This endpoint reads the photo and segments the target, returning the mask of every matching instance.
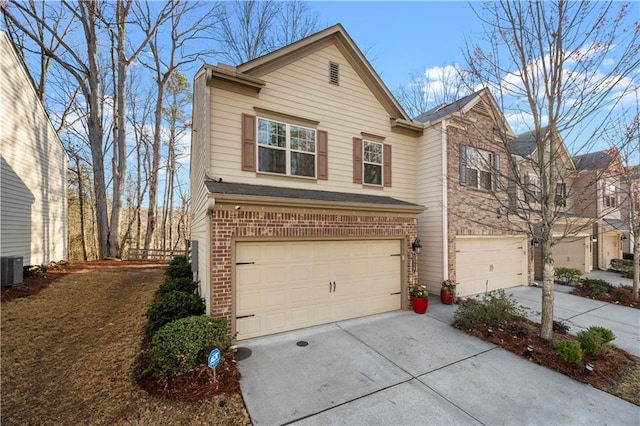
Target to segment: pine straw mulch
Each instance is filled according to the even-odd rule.
[[[552,342],[540,338],[540,325],[527,319],[521,320],[498,327],[492,327],[493,331],[492,336],[488,337],[487,326],[483,325],[477,329],[467,329],[456,324],[457,328],[469,334],[495,344],[507,350],[524,358],[527,345],[534,347],[533,355],[528,359],[532,362],[559,372],[572,378],[640,406],[640,359],[612,345],[607,355],[602,358],[596,358],[585,354],[582,365],[577,366],[564,361],[558,356],[553,347],[553,342],[566,339],[577,340],[573,335],[554,332]],[[586,374],[584,366],[590,362],[594,367],[593,372]]]
[[[620,293],[603,293],[598,295],[594,295],[586,291],[582,287],[578,286],[574,287],[570,294],[591,299],[609,303],[616,304],[633,308],[640,309],[640,300],[633,300],[630,296],[626,297],[620,297]],[[618,292],[623,291],[619,289]]]
[[[131,264],[110,262],[108,269],[92,264],[70,265],[64,274],[50,271],[37,278],[25,280],[24,286],[35,286],[31,289],[22,288],[23,296],[3,301],[1,312],[1,425],[116,424],[230,425],[249,425],[250,421],[239,388],[239,375],[231,355],[217,367],[215,384],[212,379],[212,372],[205,367],[150,388],[140,386],[137,361],[143,351],[141,344],[146,310],[163,280],[163,265],[156,267],[148,263]]]

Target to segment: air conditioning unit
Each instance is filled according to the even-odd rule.
[[[0,258],[0,278],[1,286],[13,287],[23,283],[23,256],[4,256]]]

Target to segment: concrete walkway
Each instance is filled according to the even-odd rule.
[[[543,424],[548,425],[599,424],[640,425],[640,407],[588,386],[517,356],[494,345],[468,335],[450,326],[456,306],[440,305],[436,297],[432,297],[427,315],[418,315],[408,311],[399,311],[239,342],[238,354],[242,391],[253,425],[291,424],[317,425],[392,424],[396,425],[455,424],[507,424],[512,425]],[[577,327],[590,321],[589,311],[597,311],[605,306],[587,306],[566,293],[556,299],[559,314]],[[540,288],[522,287],[513,290],[514,297],[534,307]],[[619,317],[619,310],[608,312],[609,319]],[[639,319],[632,313],[626,314],[631,321]],[[638,327],[629,339],[638,339]]]

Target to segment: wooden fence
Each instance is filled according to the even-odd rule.
[[[144,249],[138,248],[129,248],[127,256],[128,260],[162,260],[169,261],[175,256],[182,255],[186,254],[184,250],[173,250],[151,249],[147,250],[147,256],[143,258]]]

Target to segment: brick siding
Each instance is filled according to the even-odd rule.
[[[358,239],[392,237],[405,240],[406,244],[405,250],[408,255],[405,263],[407,283],[403,288],[409,301],[408,289],[418,282],[418,274],[413,272],[411,260],[411,244],[417,236],[417,215],[399,217],[380,215],[361,215],[346,213],[272,212],[258,211],[237,211],[232,208],[216,210],[211,213],[211,233],[212,237],[211,262],[211,315],[226,318],[231,327],[233,323],[232,242],[236,238],[266,237],[300,239]]]

